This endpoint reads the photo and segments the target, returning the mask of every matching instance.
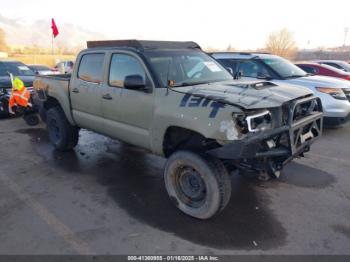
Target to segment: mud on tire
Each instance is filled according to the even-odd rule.
[[[77,145],[79,137],[79,128],[71,125],[68,121],[63,111],[60,107],[56,106],[49,109],[46,113],[46,123],[50,141],[54,145],[56,149],[63,151],[71,150]]]
[[[202,155],[187,151],[177,151],[168,158],[165,168],[164,175],[165,185],[170,198],[179,209],[186,214],[199,219],[207,219],[221,212],[229,202],[231,194],[231,183],[228,172],[221,161],[203,154]]]

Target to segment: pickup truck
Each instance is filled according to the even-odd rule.
[[[191,42],[172,42],[162,41],[113,40],[88,42],[88,48],[79,53],[72,75],[52,76],[38,76],[34,82],[35,93],[34,100],[43,119],[46,123],[50,140],[58,150],[72,150],[78,142],[80,128],[88,129],[148,150],[167,159],[164,171],[165,186],[172,202],[184,213],[199,219],[207,219],[222,211],[229,201],[231,193],[231,183],[229,175],[234,170],[256,174],[263,179],[278,177],[283,166],[296,157],[302,156],[322,133],[322,103],[308,89],[287,85],[281,86],[265,81],[241,82],[235,79],[217,62],[202,51],[198,44]]]

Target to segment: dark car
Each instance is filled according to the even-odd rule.
[[[315,75],[320,75],[334,77],[343,79],[348,80],[350,80],[350,73],[325,64],[320,64],[308,62],[299,62],[301,63],[296,63],[297,66],[302,69],[306,72]]]
[[[0,117],[8,116],[8,99],[10,95],[12,86],[11,79],[9,74],[12,74],[13,76],[17,76],[23,81],[25,86],[29,91],[33,91],[33,84],[35,73],[26,65],[21,62],[15,61],[0,61]]]

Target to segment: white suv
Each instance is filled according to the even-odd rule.
[[[211,53],[211,55],[225,67],[234,77],[251,78],[255,78],[269,81],[277,84],[282,83],[302,86],[310,89],[321,99],[324,111],[324,122],[325,126],[335,127],[344,125],[350,121],[350,81],[323,76],[316,76],[308,74],[304,71],[287,60],[275,55],[262,53],[247,53],[225,52]]]

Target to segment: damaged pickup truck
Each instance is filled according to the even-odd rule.
[[[310,150],[310,146],[322,133],[322,106],[320,100],[312,94],[309,90],[288,85],[281,86],[265,81],[243,82],[236,80],[216,61],[204,53],[195,42],[177,42],[121,40],[117,41],[100,41],[88,42],[88,48],[78,55],[76,64],[71,76],[38,76],[34,83],[35,92],[34,101],[39,106],[42,119],[46,122],[50,140],[58,150],[70,150],[78,144],[79,128],[85,128],[146,149],[153,153],[167,158],[164,173],[165,185],[170,198],[179,209],[188,215],[201,219],[207,219],[223,210],[229,201],[231,192],[231,182],[229,178],[230,171],[254,172],[261,178],[278,177],[284,165]]]

